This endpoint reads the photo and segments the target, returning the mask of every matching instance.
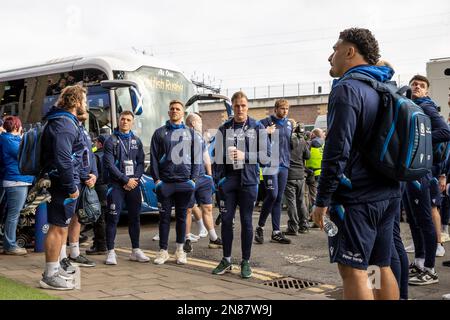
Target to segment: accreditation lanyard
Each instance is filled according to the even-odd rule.
[[[122,140],[119,137],[119,140],[126,156],[128,160],[124,160],[123,162],[126,176],[133,176],[134,174],[134,167],[133,162],[130,158],[131,146],[131,138],[129,139],[129,143],[128,154],[127,152],[124,144]]]

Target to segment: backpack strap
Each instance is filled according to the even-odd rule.
[[[113,154],[115,160],[118,154],[118,147],[119,143],[118,138],[115,133],[112,133],[111,136],[111,138],[113,142]]]

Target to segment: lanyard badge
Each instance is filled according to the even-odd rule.
[[[125,170],[125,175],[128,176],[133,176],[134,174],[134,165],[132,160],[130,160],[131,146],[131,140],[128,141],[128,153],[122,140],[123,139],[118,138],[127,159],[123,161],[123,166]]]

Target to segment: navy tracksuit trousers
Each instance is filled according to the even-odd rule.
[[[168,250],[168,243],[172,205],[175,205],[176,229],[176,243],[181,244],[185,242],[186,228],[186,214],[188,206],[194,192],[195,186],[190,180],[185,182],[179,182],[171,183],[161,182],[156,188],[156,193],[157,195],[160,215],[159,232],[160,240],[159,244],[161,249]]]
[[[399,201],[398,213],[395,218],[394,222],[393,231],[393,244],[391,250],[392,254],[391,263],[391,268],[397,281],[400,291],[400,299],[408,299],[408,291],[409,269],[409,263],[408,256],[406,252],[401,238],[400,227],[400,216],[401,212],[400,203]],[[405,203],[406,197],[404,192],[402,192],[403,195],[403,203]],[[402,187],[402,191],[405,189]],[[404,204],[405,207],[408,204]]]
[[[223,246],[223,253],[224,257],[231,257],[233,237],[233,220],[235,216],[236,208],[239,205],[241,228],[241,241],[242,259],[246,261],[250,259],[253,236],[252,217],[255,202],[257,198],[258,188],[257,184],[244,186],[241,185],[241,175],[234,175],[226,178],[219,186],[221,194],[221,199],[224,199],[224,206],[221,207],[221,216],[222,222],[221,227],[221,231]]]
[[[141,193],[140,186],[130,191],[126,191],[122,186],[112,184],[108,189],[107,196],[108,210],[106,216],[106,235],[107,249],[110,250],[114,249],[114,244],[117,226],[124,203],[126,204],[128,215],[128,229],[133,249],[139,248],[140,226],[140,217],[142,197]]]
[[[437,239],[436,232],[432,218],[431,209],[430,182],[431,178],[431,173],[419,180],[420,184],[413,182],[408,182],[406,185],[406,193],[409,205],[405,204],[405,209],[410,227],[415,249],[415,258],[425,258],[424,266],[428,268],[434,268],[435,262],[437,243]]]
[[[288,174],[288,168],[280,167],[277,175],[269,176],[263,176],[264,182],[266,189],[266,196],[262,205],[260,217],[258,223],[259,227],[263,227],[265,224],[269,214],[272,213],[272,227],[273,231],[280,231],[281,211],[282,202],[282,198],[284,193],[287,182]]]

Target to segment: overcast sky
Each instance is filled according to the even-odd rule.
[[[83,0],[73,1],[31,1],[15,0],[2,3],[0,14],[0,26],[3,33],[0,54],[0,69],[71,55],[110,50],[126,50],[132,47],[169,60],[177,65],[190,77],[195,76],[209,78],[217,84],[222,80],[222,88],[231,88],[329,80],[327,59],[340,31],[351,26],[365,27],[372,30],[379,42],[382,56],[395,66],[396,74],[408,76],[417,73],[425,73],[426,62],[431,58],[450,57],[450,0],[375,1],[353,0],[346,1],[300,0],[241,0],[207,0],[185,1],[178,0],[112,1]]]

